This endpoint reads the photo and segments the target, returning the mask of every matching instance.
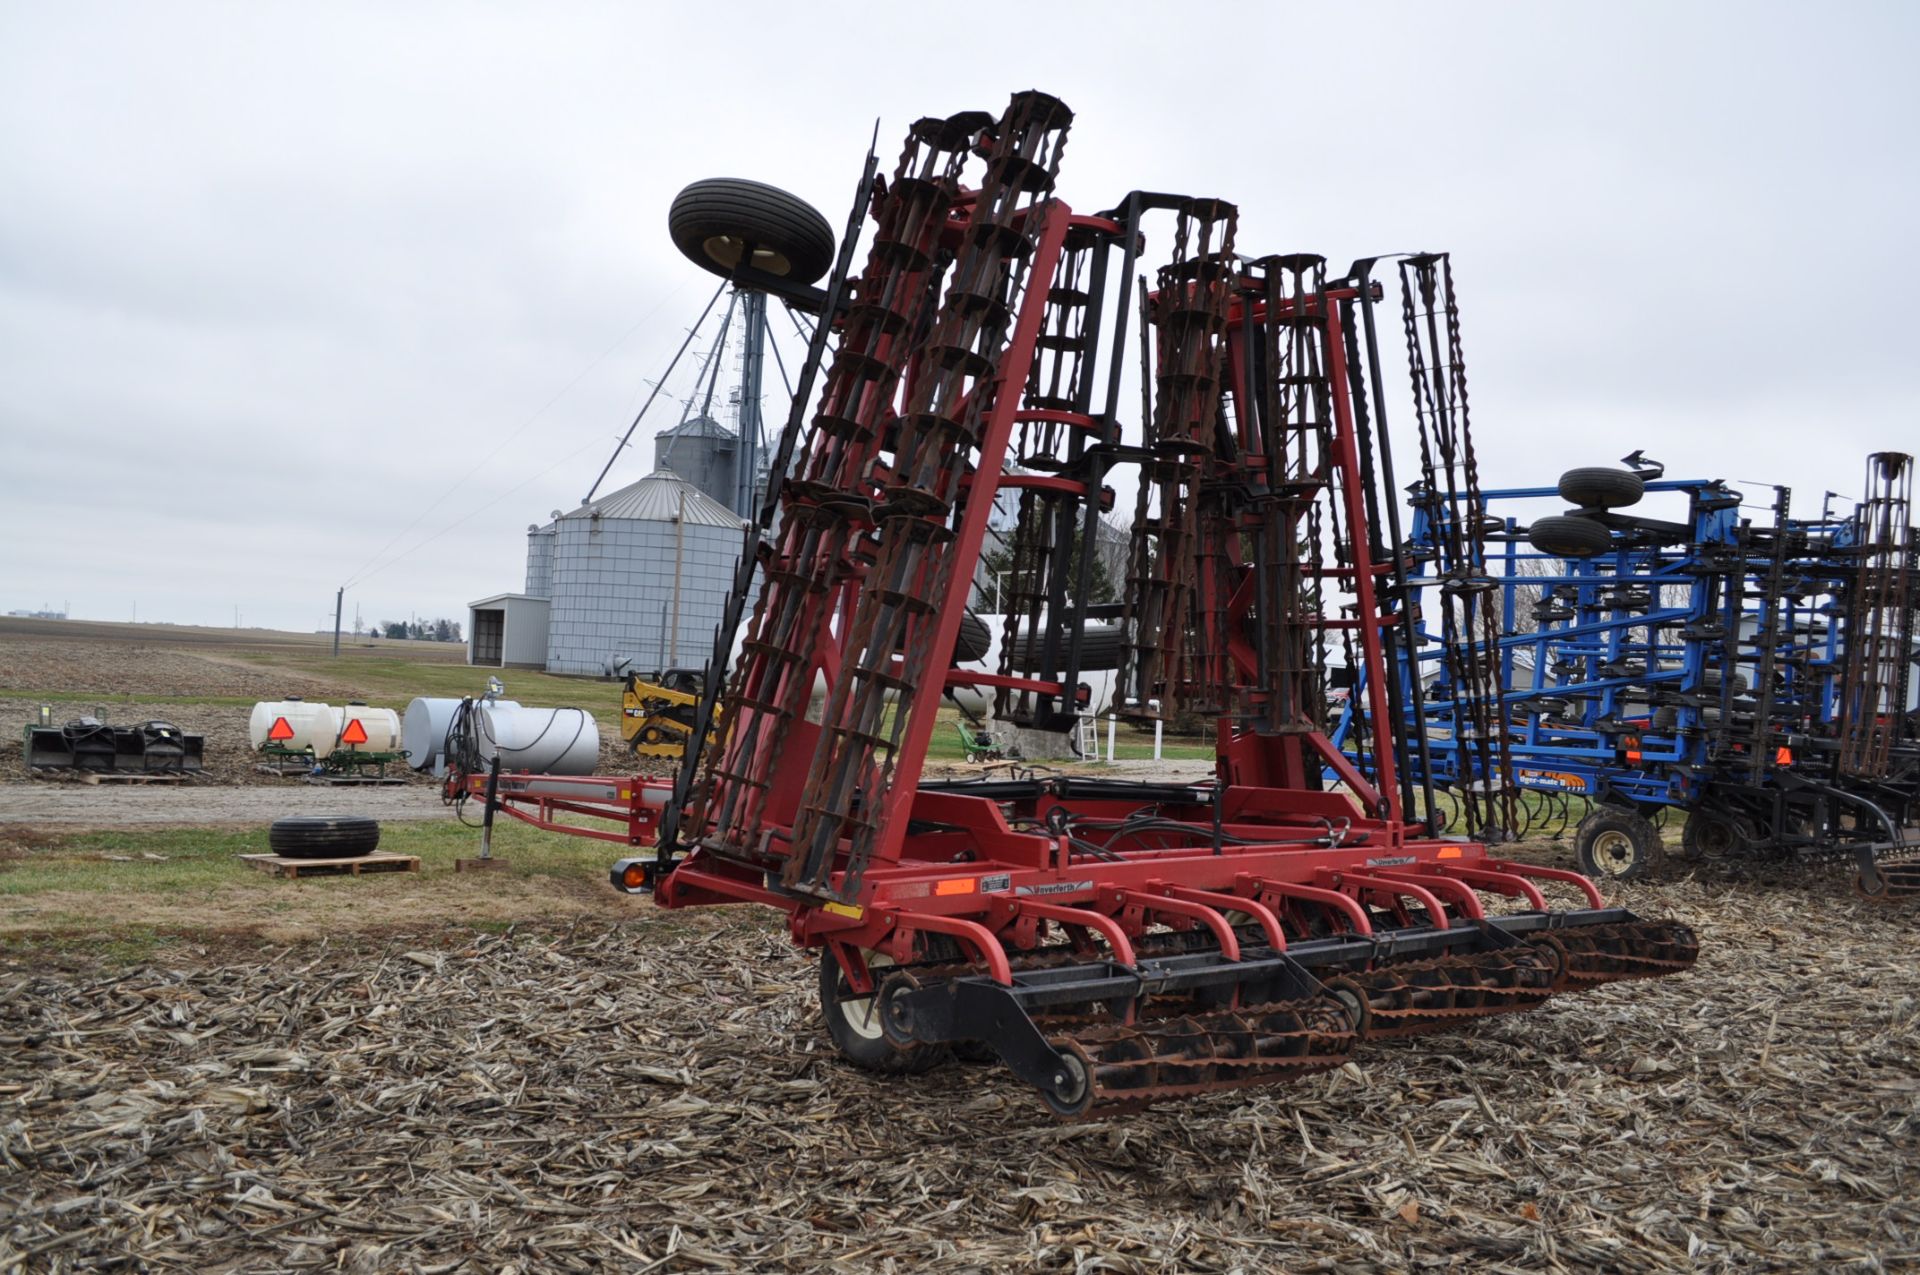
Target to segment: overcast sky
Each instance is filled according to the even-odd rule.
[[[875,118],[888,165],[914,117],[1003,107],[1011,90],[1041,87],[1077,111],[1060,181],[1067,202],[1094,212],[1135,188],[1224,196],[1240,204],[1245,252],[1319,251],[1337,265],[1374,252],[1443,248],[1454,252],[1479,457],[1487,484],[1536,482],[1643,447],[1680,475],[1794,483],[1805,509],[1826,489],[1857,493],[1867,451],[1920,449],[1920,258],[1912,237],[1920,206],[1920,8],[1909,4],[923,5],[38,4],[0,0],[0,610],[51,604],[93,618],[318,627],[341,583],[365,618],[464,613],[469,599],[522,586],[526,525],[577,504],[712,288],[667,240],[666,210],[678,188],[703,176],[748,176],[794,190],[841,223]],[[622,457],[613,484],[648,472],[650,442]]]

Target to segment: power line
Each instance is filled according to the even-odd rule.
[[[367,570],[453,494],[537,421],[576,385],[631,338],[688,285],[684,280],[673,288],[612,344],[594,358],[538,409],[511,432],[493,449],[431,503],[419,511],[414,518],[354,572],[343,587],[353,587],[373,573]]]

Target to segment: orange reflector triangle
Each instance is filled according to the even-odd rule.
[[[341,742],[353,745],[368,743],[368,736],[360,719],[352,719],[341,736]]]
[[[276,718],[268,733],[268,739],[276,741],[289,740],[293,738],[295,733],[286,718],[284,716]]]
[[[1776,763],[1782,765],[1792,765],[1793,758],[1790,747],[1782,746],[1778,748],[1776,755]]]

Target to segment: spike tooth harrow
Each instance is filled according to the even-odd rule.
[[[1045,1098],[1058,1115],[1093,1118],[1139,1110],[1152,1103],[1252,1085],[1282,1083],[1341,1065],[1358,1043],[1352,1020],[1342,1005],[1324,998],[1275,1002],[1247,1009],[1183,1015],[1134,1025],[1114,1025],[1084,1030],[1053,1041],[1067,1067],[1067,1085]]]
[[[671,907],[750,902],[782,909],[798,944],[821,948],[827,1028],[849,1060],[884,1071],[960,1042],[984,1042],[1059,1115],[1097,1117],[1207,1092],[1278,1083],[1341,1063],[1365,1039],[1412,1035],[1534,1007],[1556,992],[1686,967],[1696,948],[1616,907],[1574,874],[1490,859],[1480,843],[1437,840],[1411,818],[1395,775],[1410,738],[1380,690],[1383,641],[1407,565],[1370,525],[1390,463],[1387,433],[1355,424],[1355,387],[1383,383],[1371,345],[1378,288],[1364,276],[1331,280],[1318,256],[1236,257],[1237,211],[1224,201],[1135,193],[1100,216],[1078,216],[1053,193],[1069,112],[1045,94],[1018,94],[999,118],[970,113],[915,125],[892,181],[863,191],[874,243],[841,311],[822,319],[837,339],[802,370],[826,369],[816,412],[794,411],[779,449],[800,466],[778,492],[786,517],[762,555],[763,584],[720,720],[696,723],[719,738],[672,790],[656,782],[503,777],[503,809],[542,826],[659,847],[614,866],[614,883]],[[1216,719],[1216,773],[1208,785],[1081,778],[921,781],[940,691],[961,684],[991,689],[1032,724],[1068,724],[1089,549],[1108,469],[1123,463],[1143,471],[1122,611],[1122,709],[1140,718],[1198,712]],[[951,664],[995,496],[1021,492],[1016,605],[1061,631],[1037,641],[1038,658],[985,674]],[[1450,265],[1430,254],[1401,279],[1422,293],[1412,381],[1428,394],[1434,480],[1473,484]],[[1125,443],[1117,414],[1145,222],[1170,213],[1175,248],[1140,310],[1146,361],[1143,445]],[[1331,636],[1373,680],[1366,730],[1378,783],[1349,764],[1323,731]],[[625,823],[613,834],[562,822],[597,813]],[[1573,907],[1549,906],[1546,888],[1579,890]]]

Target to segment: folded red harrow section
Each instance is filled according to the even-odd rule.
[[[979,112],[916,123],[891,178],[864,181],[855,215],[873,226],[864,269],[850,268],[859,222],[851,223],[745,568],[762,579],[711,749],[701,728],[677,781],[498,777],[498,808],[546,827],[578,814],[614,817],[620,826],[582,831],[654,850],[615,866],[614,881],[671,907],[752,902],[785,910],[795,941],[820,953],[822,1003],[833,1040],[852,1061],[883,1072],[923,1069],[964,1045],[989,1048],[1063,1116],[1106,1113],[1174,1097],[1284,1080],[1340,1063],[1360,1040],[1416,1034],[1537,1006],[1554,993],[1687,969],[1698,949],[1689,929],[1612,908],[1578,875],[1489,857],[1483,845],[1435,838],[1409,822],[1392,680],[1379,675],[1401,618],[1385,605],[1403,576],[1378,514],[1393,503],[1369,267],[1329,281],[1321,258],[1238,256],[1233,205],[1137,191],[1104,214],[1076,215],[1054,192],[1070,111],[1054,98],[1028,91],[997,118]],[[1198,786],[1083,777],[921,781],[943,691],[962,682],[989,688],[1025,723],[1060,730],[1072,722],[1092,534],[1120,466],[1137,466],[1139,495],[1124,606],[1122,691],[1133,713],[1201,712],[1219,721],[1216,777]],[[1016,491],[1023,605],[1033,605],[1026,662],[990,674],[957,670],[951,658],[997,492]],[[1453,429],[1432,463],[1461,502],[1473,499],[1457,327],[1419,372]],[[1366,670],[1371,782],[1323,734],[1330,641]],[[1447,259],[1428,255],[1403,264],[1431,313],[1437,287],[1454,318]],[[1147,402],[1135,443],[1122,437],[1122,375],[1137,355]],[[1135,295],[1149,219],[1171,223],[1171,253]]]

